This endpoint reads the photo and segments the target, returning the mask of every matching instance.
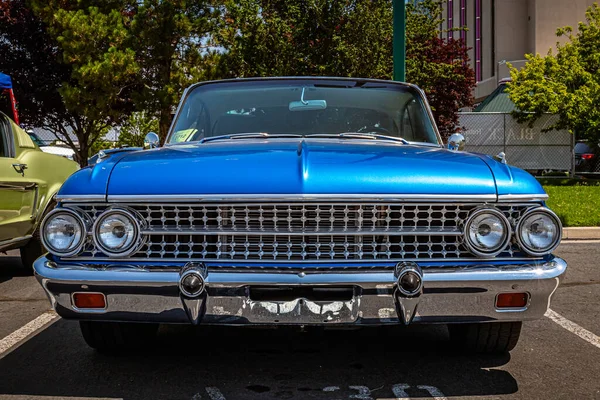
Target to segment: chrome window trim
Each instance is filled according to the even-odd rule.
[[[301,201],[324,200],[333,202],[344,201],[377,201],[381,200],[402,202],[403,201],[460,202],[475,202],[479,203],[492,202],[496,202],[497,198],[495,194],[468,195],[424,194],[309,194],[201,194],[197,195],[183,194],[177,194],[173,195],[108,195],[106,200],[110,203],[127,202],[167,202],[171,201],[182,202],[230,201],[240,202],[247,201]]]

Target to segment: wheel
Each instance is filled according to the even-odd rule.
[[[522,322],[500,322],[469,324],[454,324],[448,325],[451,341],[464,350],[480,353],[504,353],[512,350],[516,345],[519,339],[522,325]]]
[[[45,250],[42,244],[37,232],[32,238],[25,246],[20,248],[20,254],[23,267],[29,272],[27,273],[33,274],[33,265],[34,261],[45,253]]]
[[[158,324],[106,322],[90,321],[80,321],[80,327],[83,338],[88,345],[101,353],[112,354],[119,352],[135,350],[140,350],[150,343],[155,338],[158,328]]]

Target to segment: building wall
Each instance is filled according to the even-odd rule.
[[[585,21],[585,10],[597,0],[535,0],[535,9],[534,13],[535,37],[533,40],[535,46],[532,52],[538,53],[545,56],[550,48],[555,48],[556,42],[564,42],[566,38],[559,38],[555,35],[557,27],[570,26],[576,31],[577,25],[580,21]]]
[[[575,30],[578,22],[585,20],[585,11],[595,0],[446,0],[446,7],[444,11],[444,19],[451,15],[453,24],[444,23],[440,29],[457,28],[461,26],[461,5],[466,5],[465,24],[468,30],[461,36],[466,40],[472,67],[475,69],[478,84],[474,94],[478,100],[486,96],[495,89],[499,80],[508,77],[509,73],[505,60],[518,68],[524,65],[525,54],[532,53],[547,54],[549,49],[555,47],[557,41],[564,42],[564,38],[559,40],[555,34],[557,27],[572,26]],[[443,37],[457,39],[461,37],[459,31],[449,34],[444,32]],[[477,29],[476,7],[481,6],[480,21],[480,30]],[[448,4],[452,4],[452,11],[449,15]],[[479,39],[481,43],[480,50],[476,49]]]

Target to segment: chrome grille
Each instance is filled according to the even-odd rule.
[[[474,258],[463,245],[462,229],[470,211],[481,205],[475,204],[358,203],[301,203],[131,204],[118,204],[113,207],[126,207],[136,211],[143,222],[144,245],[130,259],[170,260],[277,261],[323,262],[340,261],[389,261],[413,259],[441,260]],[[494,205],[505,214],[514,226],[522,213],[535,204],[512,204]],[[76,206],[94,220],[110,206],[106,204],[82,204]],[[78,257],[100,259],[106,258],[90,241]],[[511,244],[498,257],[526,257],[515,245]]]

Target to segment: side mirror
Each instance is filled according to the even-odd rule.
[[[464,150],[466,141],[464,136],[463,135],[459,133],[455,133],[450,136],[448,140],[447,147],[449,150],[456,151],[462,151]]]
[[[159,145],[160,141],[159,137],[156,133],[152,132],[150,132],[145,136],[144,143],[144,148],[146,149],[150,149],[157,148]]]

